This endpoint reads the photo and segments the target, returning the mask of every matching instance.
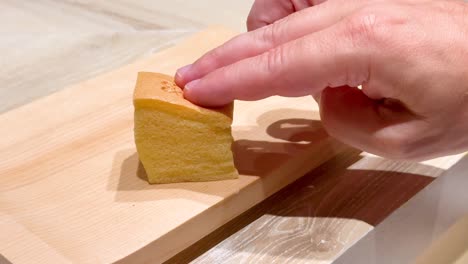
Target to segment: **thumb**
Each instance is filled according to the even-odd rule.
[[[325,128],[330,135],[349,145],[370,153],[391,158],[395,158],[408,157],[408,154],[412,152],[409,139],[414,137],[415,128],[421,127],[421,121],[413,114],[401,105],[393,100],[389,99],[374,100],[365,95],[361,90],[347,86],[336,88],[326,88],[322,93],[320,97],[320,109],[321,119]]]

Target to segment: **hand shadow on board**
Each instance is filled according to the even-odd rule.
[[[277,109],[261,115],[257,120],[257,126],[251,127],[236,127],[233,132],[235,138],[242,138],[234,142],[232,148],[236,167],[241,175],[262,177],[266,177],[270,173],[292,157],[292,155],[310,147],[310,145],[327,137],[320,121],[306,118],[314,115],[313,111],[300,111],[292,109]],[[146,173],[134,149],[129,149],[118,152],[115,157],[108,188],[112,191],[116,191],[116,201],[123,202],[135,202],[170,199],[188,199],[203,202],[213,196],[222,197],[228,196],[239,189],[238,180],[231,180],[207,182],[165,184],[154,185],[148,184]],[[277,120],[279,115],[286,119]],[[178,190],[187,190],[183,192],[174,192]],[[278,121],[271,123],[271,120]]]
[[[241,175],[249,175],[263,177],[267,176],[276,169],[281,166],[295,155],[309,148],[315,143],[327,138],[328,136],[322,126],[320,121],[300,118],[289,118],[280,120],[273,123],[266,128],[266,133],[276,141],[266,141],[246,139],[236,140],[233,145],[233,151],[236,165]],[[261,119],[259,119],[260,126],[249,130],[244,131],[240,130],[235,132],[236,138],[248,138],[253,134],[261,134],[261,129],[265,129],[262,125]]]

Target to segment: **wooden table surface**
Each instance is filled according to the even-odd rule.
[[[67,0],[42,0],[32,1],[0,0],[0,79],[3,84],[0,88],[0,113],[7,111],[59,90],[65,87],[111,70],[165,48],[187,36],[210,25],[217,24],[239,31],[245,31],[245,20],[253,0],[200,0],[194,1],[172,0],[115,0],[111,1]],[[193,262],[198,263],[237,263],[272,263],[276,261],[283,263],[330,263],[343,252],[433,180],[460,160],[462,155],[450,156],[424,162],[414,163],[390,161],[349,148],[349,150],[335,157],[294,183],[198,242],[169,261],[173,263]],[[352,233],[352,239],[341,236]]]

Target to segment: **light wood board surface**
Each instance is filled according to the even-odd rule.
[[[132,95],[138,71],[152,71],[173,74],[176,68],[193,60],[204,52],[232,36],[231,32],[218,29],[210,29],[193,37],[182,44],[157,54],[147,59],[74,86],[1,115],[0,122],[9,125],[1,127],[0,154],[3,158],[0,162],[0,209],[2,213],[1,230],[14,230],[2,234],[0,251],[13,262],[47,262],[60,259],[76,263],[112,262],[118,260],[130,263],[148,261],[159,262],[167,259],[333,156],[345,147],[329,138],[320,125],[316,105],[311,97],[291,99],[273,97],[256,103],[236,102],[233,128],[236,165],[242,175],[240,179],[220,182],[159,185],[148,185],[134,148]]]

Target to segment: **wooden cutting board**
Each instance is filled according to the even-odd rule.
[[[173,74],[177,68],[193,61],[205,52],[232,37],[234,33],[218,28],[210,28],[177,45],[143,60],[85,82],[78,84],[14,110],[0,115],[0,237],[0,253],[12,263],[102,263],[117,262],[134,263],[145,262],[158,263],[166,260],[249,208],[258,203],[344,149],[343,145],[329,138],[320,125],[317,105],[311,97],[291,98],[272,97],[258,102],[236,102],[233,128],[236,165],[242,175],[240,179],[216,182],[149,185],[136,153],[133,137],[133,114],[132,95],[138,71],[152,71]]]

